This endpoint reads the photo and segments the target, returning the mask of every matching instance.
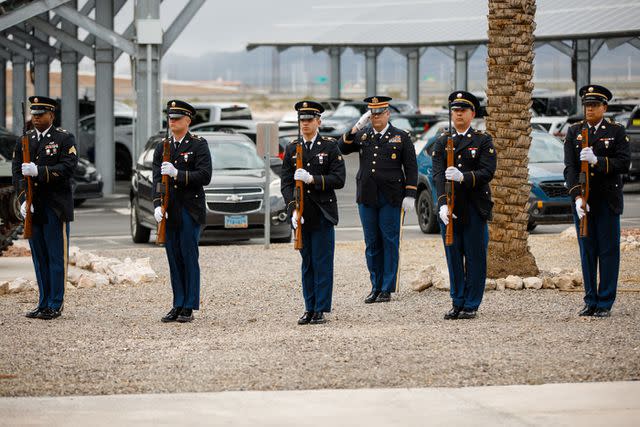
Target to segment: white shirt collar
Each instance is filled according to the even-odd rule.
[[[380,134],[381,138],[385,134],[389,127],[390,126],[388,122],[387,124],[383,130],[379,132],[376,131],[374,127],[373,129],[374,131],[374,136],[378,134]]]
[[[317,140],[319,133],[317,130],[315,134],[313,137],[310,141],[311,143],[309,148],[312,148],[315,143],[316,139]],[[306,142],[308,142],[304,137],[303,135],[302,138],[306,145]]]
[[[596,129],[594,130],[597,131],[603,122],[604,119],[602,119],[594,126],[593,126],[589,124],[588,125],[591,130],[592,127]]]
[[[176,139],[175,135],[172,134],[172,136],[173,142],[177,144],[178,145],[183,141],[187,134],[185,132],[185,135],[179,140]]]
[[[41,139],[41,135],[43,137],[48,134],[51,129],[53,125],[51,125],[43,132],[39,132],[36,127],[37,137],[39,139]]]
[[[456,128],[456,135],[461,135],[463,136],[467,134],[471,128],[471,126],[470,126],[463,132],[458,132]],[[455,127],[454,128],[455,130]]]

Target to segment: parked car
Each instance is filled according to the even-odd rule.
[[[208,132],[214,132],[230,130],[246,135],[255,143],[257,139],[257,122],[250,120],[226,120],[222,121],[201,123],[190,127],[191,132],[197,133]],[[294,129],[297,129],[297,123],[293,124],[279,124],[279,131],[286,131]]]
[[[629,177],[633,180],[640,178],[640,106],[637,106],[632,112],[626,124],[627,125],[626,132],[629,139],[631,158],[631,164],[629,172]]]
[[[571,209],[571,200],[564,182],[564,154],[562,141],[551,135],[542,131],[534,130],[532,134],[532,140],[529,152],[529,181],[531,185],[531,190],[529,200],[529,218],[528,229],[532,230],[539,224],[554,224],[571,223],[573,219]],[[434,135],[423,146],[417,157],[418,169],[418,192],[416,206],[419,226],[424,233],[435,233],[439,231],[435,186],[432,176],[432,163],[431,152],[438,135]]]
[[[74,172],[71,182],[73,194],[74,205],[79,206],[88,199],[103,198],[103,183],[101,175],[98,173],[95,167],[89,160],[79,157],[77,166]],[[20,136],[16,135],[4,128],[0,127],[0,155],[9,160],[13,158],[13,152],[14,148],[21,138]]]
[[[128,112],[122,111],[114,113],[115,162],[115,174],[117,180],[126,180],[130,178],[132,169],[133,137],[133,124],[135,117],[135,112],[131,111]],[[78,150],[78,156],[86,158],[95,163],[95,158],[96,118],[95,114],[91,114],[80,119],[76,139]]]
[[[532,108],[538,116],[566,116],[575,114],[576,110],[576,95],[572,92],[554,92],[550,91],[537,89],[533,91],[532,98]]]
[[[562,139],[566,136],[565,124],[567,123],[567,116],[539,116],[535,117],[532,117],[531,121],[532,125],[535,124],[541,125],[544,129],[544,130],[553,135]]]
[[[234,133],[208,132],[197,134],[207,140],[213,158],[213,174],[211,182],[205,187],[206,207],[206,224],[202,227],[201,240],[228,241],[242,240],[264,237],[264,197],[265,187],[264,162],[257,154],[255,145],[247,136]],[[130,225],[132,239],[136,243],[145,243],[149,241],[151,230],[157,226],[154,218],[152,164],[155,147],[162,141],[165,132],[161,132],[150,138],[138,160],[131,180],[130,199],[131,206]],[[289,242],[291,238],[291,230],[284,200],[280,190],[280,178],[274,174],[269,185],[271,209],[271,242]]]
[[[430,127],[439,122],[447,119],[447,115],[433,114],[401,114],[397,116],[405,119],[409,122],[412,132],[416,137],[420,137],[422,134],[430,129]]]
[[[253,120],[252,113],[247,103],[221,102],[200,102],[190,104],[196,109],[196,114],[193,118],[191,125],[193,126],[201,123],[210,122],[214,122],[224,120]]]
[[[412,101],[404,100],[391,100],[390,104],[398,113],[403,114],[420,114],[420,110]]]

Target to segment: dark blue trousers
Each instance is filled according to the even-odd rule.
[[[474,205],[468,207],[468,222],[464,225],[460,219],[453,219],[454,237],[452,246],[444,246],[447,260],[450,284],[450,294],[454,306],[469,310],[477,310],[481,303],[485,287],[487,267],[488,227],[487,222],[479,214]],[[440,221],[441,234],[444,242],[445,238],[446,226]]]
[[[38,307],[42,309],[49,308],[57,310],[62,307],[67,274],[68,260],[68,249],[69,223],[60,221],[54,211],[48,207],[44,207],[47,224],[33,224],[33,232],[32,237],[29,241],[39,290],[39,300]]]
[[[606,201],[589,203],[590,210],[587,223],[588,235],[582,239],[579,235],[579,221],[574,205],[573,210],[574,220],[578,237],[585,293],[584,301],[587,305],[610,310],[616,298],[620,259],[620,216],[612,212]],[[598,267],[600,272],[600,282],[598,287],[597,275]]]
[[[371,206],[363,204],[358,204],[360,218],[362,223],[366,247],[365,254],[373,290],[392,293],[397,289],[397,276],[399,264],[399,249],[400,235],[401,207],[393,206],[387,202],[382,193],[378,192],[378,206]]]
[[[200,285],[199,250],[198,245],[200,233],[200,226],[185,209],[182,209],[182,225],[178,228],[167,227],[165,247],[168,259],[173,293],[173,307],[199,310],[200,292]]]
[[[332,301],[335,236],[334,225],[321,215],[319,227],[307,229],[303,226],[302,233],[303,247],[300,252],[302,259],[302,285],[306,311],[313,312],[331,312]]]

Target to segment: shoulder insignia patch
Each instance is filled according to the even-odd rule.
[[[68,131],[60,127],[59,127],[55,129],[57,130],[57,131],[65,133],[68,133]]]
[[[68,154],[73,154],[77,156],[77,153],[76,148],[77,147],[73,146],[69,149]]]
[[[323,136],[322,138],[327,141],[336,141],[336,139],[332,137]]]

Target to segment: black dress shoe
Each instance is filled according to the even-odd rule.
[[[373,290],[366,298],[364,301],[366,304],[375,303],[378,296],[381,292],[376,290]]]
[[[43,309],[44,308],[37,307],[36,308],[30,311],[25,314],[25,317],[30,318],[37,318],[39,314]]]
[[[477,311],[475,310],[471,310],[463,309],[458,315],[458,319],[472,319],[476,317],[477,313]]]
[[[323,312],[315,312],[310,322],[312,324],[322,324],[327,322],[327,321],[324,317],[324,316]]]
[[[389,292],[382,292],[377,296],[376,301],[377,302],[388,302],[391,300],[391,296]]]
[[[459,315],[462,310],[460,307],[453,306],[446,314],[445,312],[444,319],[447,320],[453,320],[457,319]]]
[[[309,324],[312,319],[314,315],[314,313],[312,312],[305,311],[303,315],[298,319],[297,323],[300,325]]]
[[[163,317],[162,317],[161,321],[165,323],[170,322],[175,322],[178,317],[182,309],[183,308],[173,308]]]
[[[597,308],[594,313],[593,316],[594,317],[604,318],[605,317],[610,317],[611,313],[610,309],[602,308]]]
[[[594,306],[585,305],[579,313],[578,315],[581,316],[593,316],[596,311],[596,307]]]
[[[176,320],[178,322],[183,323],[190,322],[194,320],[193,311],[192,309],[182,308],[182,309]]]
[[[43,309],[38,313],[37,318],[39,318],[45,320],[51,320],[55,318],[60,317],[61,313],[60,309],[57,310],[53,309],[47,307]]]

